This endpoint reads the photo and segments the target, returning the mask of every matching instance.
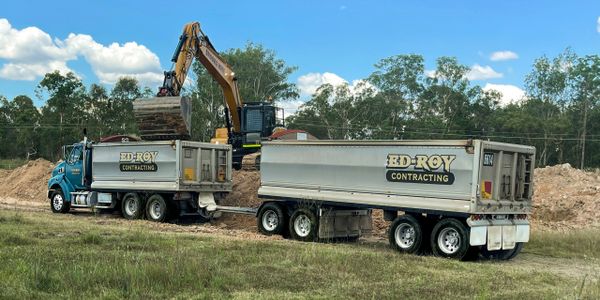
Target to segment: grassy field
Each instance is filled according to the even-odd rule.
[[[23,159],[0,159],[0,169],[6,169],[10,170],[21,166],[27,163],[27,161]]]
[[[283,240],[255,240],[219,235],[167,232],[155,230],[145,222],[114,223],[91,216],[55,215],[48,213],[28,213],[0,210],[0,298],[91,298],[238,298],[245,299],[268,298],[358,298],[363,299],[444,297],[449,298],[505,299],[510,298],[600,298],[597,268],[600,258],[600,232],[592,231],[564,235],[552,233],[535,234],[519,258],[507,263],[486,261],[462,262],[422,256],[402,255],[391,250],[383,243],[337,244],[305,243]]]

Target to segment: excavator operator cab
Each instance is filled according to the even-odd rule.
[[[266,102],[247,102],[242,106],[240,115],[241,117],[241,132],[244,136],[243,141],[243,146],[247,148],[250,147],[260,147],[260,142],[270,136],[276,127],[284,127],[284,113],[282,108],[276,107],[272,103]]]

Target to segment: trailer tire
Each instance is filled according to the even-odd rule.
[[[289,229],[291,237],[296,240],[303,241],[316,241],[318,236],[317,232],[318,228],[318,220],[314,212],[308,209],[304,208],[300,208],[295,210],[290,219],[289,224]]]
[[[260,210],[257,217],[257,227],[261,233],[267,235],[282,234],[285,230],[287,223],[286,216],[283,210],[279,204],[272,202],[270,202],[263,205]]]
[[[121,202],[121,210],[123,217],[130,220],[143,218],[144,212],[144,204],[142,198],[136,193],[131,192],[124,195]]]
[[[487,246],[481,246],[480,251],[482,257],[486,259],[508,260],[512,259],[518,255],[522,249],[524,245],[524,243],[518,242],[513,249],[503,250],[491,250],[493,251],[487,250]]]
[[[461,260],[466,259],[470,249],[469,240],[469,231],[463,223],[454,218],[446,218],[440,220],[433,228],[430,241],[432,250],[434,255],[440,257],[457,259]]]
[[[50,201],[51,208],[53,213],[68,213],[70,209],[70,202],[66,200],[64,194],[60,188],[57,188],[53,193],[51,196]]]
[[[388,234],[389,244],[395,249],[400,252],[414,254],[419,254],[422,252],[423,236],[423,231],[422,224],[413,216],[405,214],[396,218],[391,225]]]
[[[169,211],[167,204],[163,197],[159,194],[154,194],[149,197],[147,201],[145,210],[147,219],[154,222],[162,222],[166,221]]]

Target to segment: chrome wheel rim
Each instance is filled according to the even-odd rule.
[[[53,198],[52,204],[55,210],[59,211],[62,209],[63,205],[63,199],[62,195],[58,194],[56,194]]]
[[[306,237],[310,234],[311,228],[311,222],[310,218],[306,215],[302,214],[297,217],[294,221],[294,229],[296,234],[300,237]]]
[[[130,216],[134,215],[137,212],[138,208],[138,201],[134,197],[130,197],[126,199],[125,208],[126,213]]]
[[[403,223],[398,226],[395,231],[395,241],[398,246],[403,249],[407,249],[413,246],[416,237],[415,235],[415,231],[414,227],[409,224]]]
[[[279,219],[276,212],[271,210],[267,210],[263,215],[262,220],[263,229],[264,228],[268,231],[273,231],[276,229],[279,224]]]
[[[150,214],[153,219],[160,219],[163,213],[163,208],[159,201],[155,200],[151,202],[150,206],[150,210],[149,212]]]
[[[457,252],[460,247],[461,241],[460,235],[456,229],[452,228],[445,228],[440,231],[437,239],[440,250],[446,254],[453,254]]]

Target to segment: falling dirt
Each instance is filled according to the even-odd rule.
[[[257,171],[234,171],[233,176],[233,187],[232,192],[219,204],[227,206],[232,206],[258,208],[261,203],[257,196],[260,183],[260,173]],[[211,222],[211,224],[222,226],[229,229],[235,229],[257,231],[256,220],[253,215],[248,215],[225,213],[218,219]]]

